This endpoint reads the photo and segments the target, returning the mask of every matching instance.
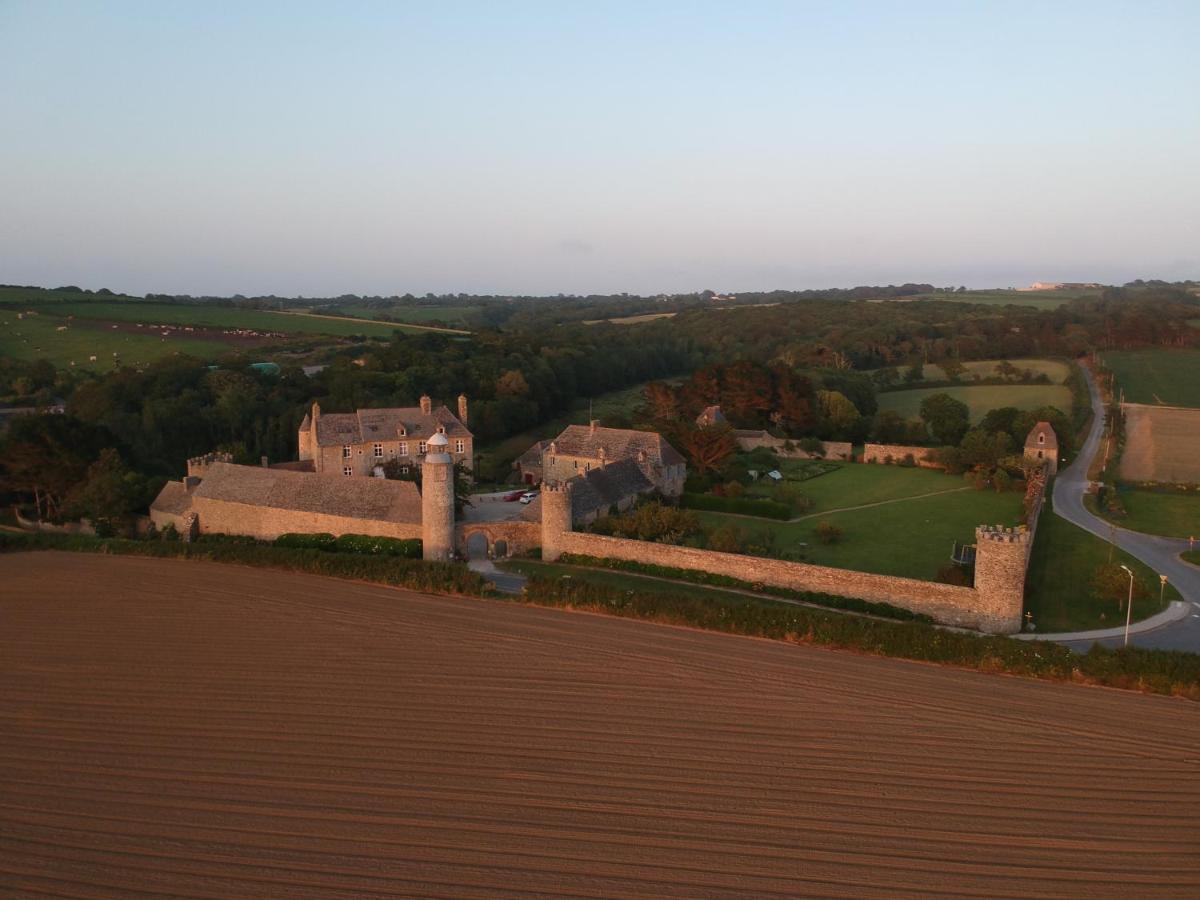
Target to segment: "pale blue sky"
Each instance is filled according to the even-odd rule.
[[[822,287],[913,280],[987,287],[1056,280],[1200,277],[1200,2],[1140,2],[514,3],[0,2],[0,282],[192,293],[648,292]]]

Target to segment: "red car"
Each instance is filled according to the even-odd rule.
[[[517,502],[524,495],[525,491],[523,490],[518,490],[504,495],[503,500],[506,502]]]

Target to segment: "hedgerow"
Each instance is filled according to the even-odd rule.
[[[738,514],[786,521],[792,517],[792,511],[789,506],[775,501],[741,498],[719,497],[706,494],[684,493],[681,498],[681,505],[691,509]]]
[[[0,552],[47,550],[191,559],[248,565],[380,583],[428,592],[482,596],[490,593],[489,582],[463,565],[356,553],[333,553],[318,549],[224,540],[219,536],[206,536],[195,542],[144,541],[58,534],[0,532]]]
[[[835,609],[907,621],[934,622],[931,617],[889,604],[817,592],[796,590],[762,583],[745,581],[726,575],[611,558],[600,558],[583,555],[563,554],[560,559],[561,563],[613,570],[619,570],[656,577],[693,583],[706,586],[734,588]]]
[[[1025,641],[944,629],[924,622],[894,622],[871,618],[847,616],[800,606],[740,603],[718,599],[633,591],[582,581],[534,577],[526,585],[524,599],[533,604],[590,611],[751,636],[846,649],[879,655],[1059,681],[1071,681],[1200,699],[1200,655],[1132,647],[1112,650],[1096,645],[1087,653],[1079,656],[1062,645],[1040,641]]]
[[[314,549],[332,552],[398,557],[412,559],[420,559],[422,554],[422,544],[420,539],[399,539],[359,534],[345,534],[337,537],[328,533],[286,533],[275,539],[274,546],[304,549]]]

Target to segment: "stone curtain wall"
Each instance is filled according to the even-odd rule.
[[[918,467],[936,469],[945,468],[930,457],[933,451],[931,448],[915,446],[874,444],[864,444],[864,450],[862,458],[862,463],[901,464],[910,454]]]
[[[760,447],[772,448],[780,457],[795,459],[812,459],[818,457],[801,449],[796,439],[792,441],[793,447],[791,451],[784,449],[785,439],[775,437],[765,432],[735,431],[736,442],[742,450],[750,451]],[[852,446],[849,442],[834,442],[824,441],[823,445],[824,459],[850,461],[854,452]]]
[[[273,540],[283,533],[303,533],[360,534],[401,539],[422,539],[421,523],[400,523],[263,507],[201,497],[193,497],[193,510],[198,514],[201,533],[217,533],[247,535],[262,540]]]
[[[1015,610],[1011,608],[1012,595],[988,594],[971,588],[827,567],[574,532],[559,534],[556,544],[561,553],[613,558],[670,567],[696,570],[798,590],[807,590],[886,603],[929,615],[940,623],[1006,634],[1019,628],[1021,606],[1019,597]],[[553,559],[547,553],[543,546],[543,559]]]

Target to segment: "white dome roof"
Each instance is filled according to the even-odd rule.
[[[448,446],[448,440],[444,433],[436,433],[431,436],[427,443],[428,448],[442,448]]]

